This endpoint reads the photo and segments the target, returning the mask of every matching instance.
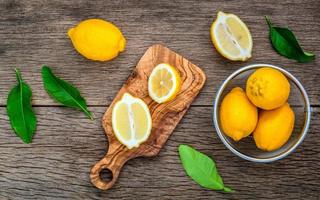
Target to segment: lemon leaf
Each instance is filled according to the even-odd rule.
[[[267,22],[270,30],[270,38],[272,45],[277,52],[281,55],[290,59],[293,59],[298,61],[299,62],[304,63],[312,61],[315,59],[315,55],[304,51],[298,42],[298,41],[292,31],[287,28],[273,26],[267,16],[265,16]]]
[[[12,128],[15,132],[17,136],[18,136],[22,139],[24,143],[30,143],[35,132],[37,122],[36,117],[32,109],[31,100],[32,92],[29,86],[23,81],[19,70],[15,68],[18,84],[10,92],[7,99],[7,112],[10,122]]]
[[[50,96],[57,101],[66,106],[69,107],[75,108],[81,110],[85,113],[85,115],[91,119],[93,119],[92,115],[90,111],[88,111],[85,99],[81,96],[79,90],[75,87],[69,83],[59,78],[54,75],[49,67],[43,65],[42,70],[42,76],[44,87]]]
[[[200,185],[205,188],[227,192],[233,192],[233,190],[227,187],[225,187],[221,177],[218,172],[215,162],[210,158],[204,154],[198,151],[187,145],[180,145],[179,147],[179,151],[180,159],[185,170],[188,176],[189,176],[196,182]]]

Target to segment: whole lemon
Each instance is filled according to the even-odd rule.
[[[288,140],[291,135],[294,127],[295,116],[289,104],[285,102],[285,104],[278,108],[273,110],[268,110],[270,111],[264,110],[260,111],[259,116],[259,120],[256,128],[253,134],[255,143],[257,147],[263,150],[270,151],[276,150],[285,144]]]
[[[258,107],[267,110],[275,109],[283,105],[287,100],[289,96],[290,90],[290,86],[289,82],[285,76],[279,71],[275,69],[266,67],[257,70],[252,74],[251,74],[247,81],[246,88],[246,93],[251,102]]]
[[[234,140],[237,141],[251,134],[254,130],[256,126],[258,119],[258,114],[257,107],[252,104],[247,97],[244,91],[240,87],[236,87],[229,92],[224,98],[221,104],[220,109],[220,121],[223,132]]]
[[[69,29],[68,34],[72,42],[74,47],[80,54],[89,59],[99,61],[107,61],[112,59],[116,57],[120,52],[124,51],[125,47],[126,41],[124,37],[118,27],[111,23],[100,19],[89,19],[83,21],[79,23],[76,27]]]

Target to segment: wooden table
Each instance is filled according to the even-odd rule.
[[[190,199],[320,199],[320,103],[319,99],[320,89],[320,36],[320,0],[301,1],[249,1],[245,0],[231,1],[175,1],[171,0],[157,1],[80,1],[0,0],[0,199]],[[117,92],[147,48],[156,43],[161,43],[184,56],[204,70],[207,76],[206,85],[157,157],[151,158],[138,158],[127,163],[114,187],[107,191],[100,191],[90,184],[89,173],[91,166],[104,156],[108,144],[101,126],[101,117]],[[253,63],[268,63],[282,66],[297,77],[303,84],[308,92],[313,111],[311,125],[308,135],[303,143],[293,154],[282,160],[268,164],[257,164],[240,159],[229,151],[222,143],[216,134],[211,120],[213,99],[222,81],[231,73],[241,67]],[[67,30],[82,20],[95,17],[109,20],[121,28],[127,40],[126,51],[110,62],[93,62],[85,59],[76,52],[66,34]],[[209,37],[209,27],[219,10],[234,13],[241,17],[251,30],[254,43],[253,58],[246,62],[230,62],[220,56],[214,49]],[[33,105],[38,118],[38,128],[32,144],[24,144],[11,130],[6,112],[6,100],[8,92],[16,83],[13,67],[20,67],[24,79],[33,89]],[[236,190],[232,195],[203,189],[186,176],[178,157],[177,146],[182,143],[191,145],[215,159],[220,172],[226,184]],[[87,100],[90,110],[95,114],[95,121],[90,121],[80,112],[60,106],[51,99],[43,89],[39,67],[44,64],[51,66],[56,74],[77,86]],[[274,24],[291,27],[305,49],[316,54],[317,58],[313,63],[301,64],[278,55],[271,47],[268,37],[268,28],[264,19],[265,14],[269,16]]]

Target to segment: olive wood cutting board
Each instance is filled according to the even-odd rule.
[[[107,153],[104,158],[95,164],[91,170],[90,177],[93,184],[99,189],[106,190],[112,187],[116,181],[123,165],[129,160],[140,156],[149,157],[157,155],[164,144],[188,109],[191,104],[205,83],[206,77],[203,71],[198,67],[190,62],[186,59],[165,47],[161,45],[157,44],[148,48],[131,74],[116,96],[104,115],[102,120],[102,124],[109,142],[109,147]],[[126,146],[120,143],[115,136],[112,127],[112,109],[116,102],[119,101],[126,92],[141,99],[148,105],[152,120],[152,129],[148,140],[143,143],[138,147],[129,150]],[[180,75],[182,83],[179,94],[172,100],[165,103],[159,104],[151,99],[148,94],[148,78],[153,68],[161,63],[167,63],[176,68]],[[107,169],[111,171],[112,175],[111,181],[107,182],[101,179],[100,173],[103,169]]]

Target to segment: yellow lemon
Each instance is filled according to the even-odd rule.
[[[240,87],[236,87],[229,92],[224,98],[221,104],[220,109],[220,121],[223,132],[234,140],[237,141],[251,134],[254,130],[256,126],[258,119],[258,111],[256,107],[250,102],[245,93]]]
[[[270,151],[276,150],[285,144],[288,140],[291,135],[292,131],[293,131],[295,118],[294,113],[288,103],[286,103],[280,107],[276,109],[267,111],[265,110],[260,111],[259,116],[259,120],[256,128],[253,134],[255,142],[257,147],[263,150]]]
[[[179,91],[180,91],[181,85],[181,80],[180,76],[178,72],[175,68],[170,65],[165,63],[161,63],[154,68],[151,73],[148,80],[148,91],[149,95],[152,99],[158,103],[161,103],[169,101],[175,98]]]
[[[112,113],[112,127],[115,134],[120,143],[124,144],[129,149],[133,149],[131,148],[138,147],[142,143],[147,140],[151,132],[152,126],[152,121],[149,109],[145,102],[140,99],[132,96],[128,93],[125,93],[120,101],[115,104]]]
[[[247,81],[246,86],[246,94],[253,104],[262,109],[269,110],[277,108],[283,105],[287,100],[289,96],[290,90],[290,84],[286,77],[279,71],[275,69],[266,67],[257,70],[252,74],[251,74]]]
[[[215,47],[220,54],[226,58],[230,60],[238,61],[245,61],[251,57],[252,48],[253,44],[251,35],[249,30],[247,27],[239,17],[233,14],[227,14],[220,11],[217,15],[217,19],[213,22],[210,29],[210,33],[212,41]]]
[[[124,37],[118,27],[111,23],[100,19],[89,19],[83,21],[79,23],[76,27],[69,29],[68,34],[72,42],[74,47],[80,54],[89,59],[97,61],[107,61],[112,59],[116,57],[120,52],[124,51],[125,47],[126,41]]]

